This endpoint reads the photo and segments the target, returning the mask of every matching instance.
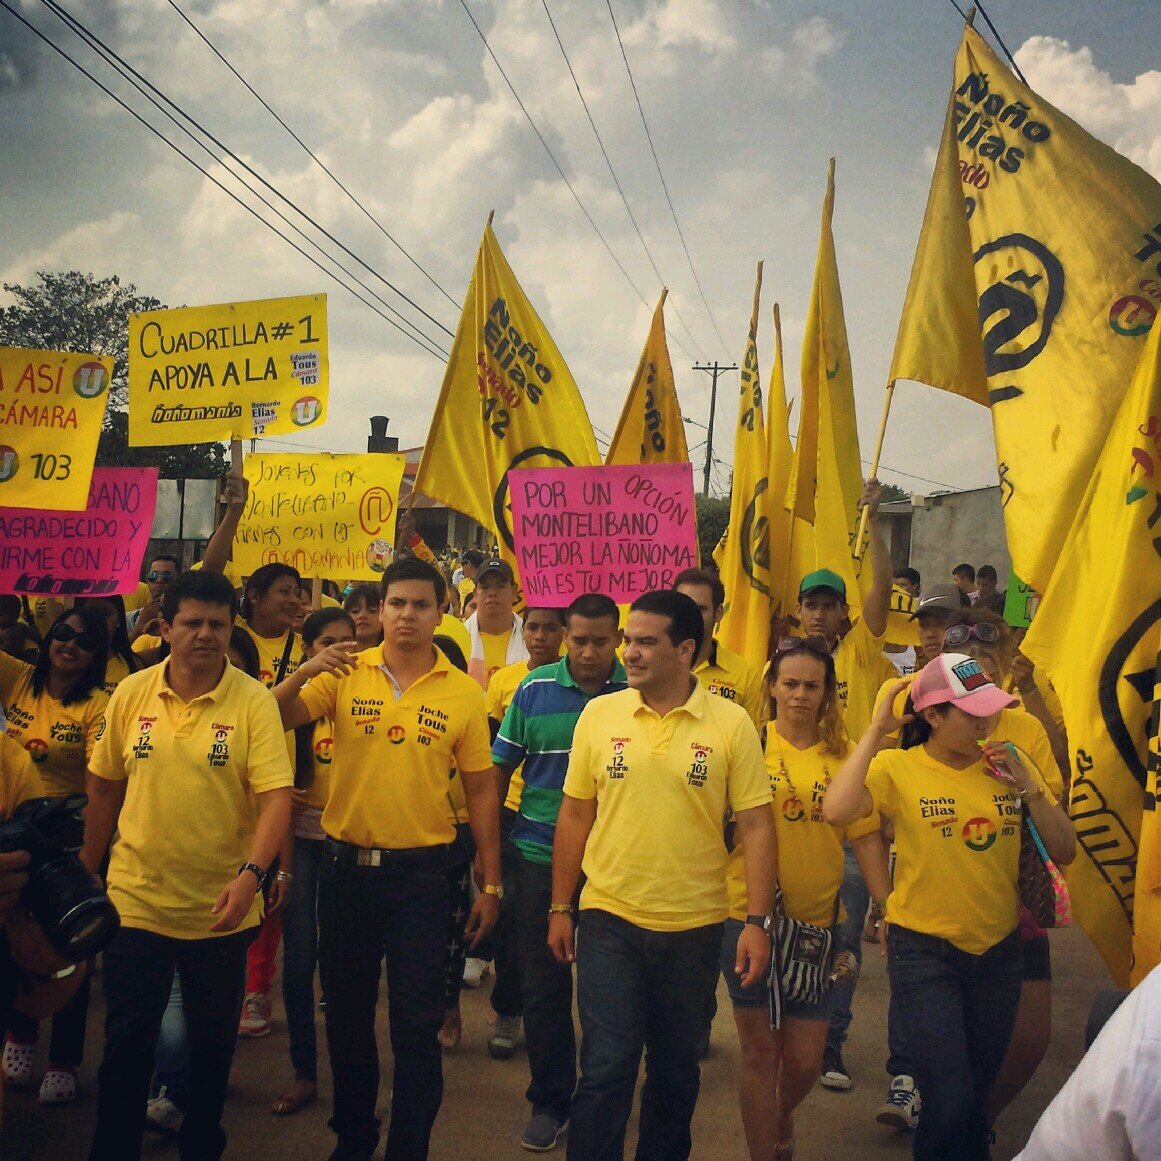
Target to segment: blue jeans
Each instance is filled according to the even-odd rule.
[[[685,1161],[692,1148],[690,1126],[700,1087],[698,1049],[717,972],[722,930],[720,923],[677,932],[652,932],[601,910],[587,909],[580,913],[577,953],[577,994],[582,1036],[580,1056],[581,1076],[573,1102],[568,1149],[569,1161],[621,1161],[642,1049],[646,1049],[646,1078],[642,1093],[637,1161]]]
[[[315,1082],[317,1078],[317,1060],[314,979],[318,945],[317,902],[318,874],[323,845],[322,840],[295,837],[292,868],[294,878],[290,900],[283,914],[283,996],[289,1035],[290,1054],[296,1080]]]
[[[893,925],[889,929],[888,973],[901,1031],[913,1059],[915,1079],[923,1096],[923,1107],[915,1137],[913,1157],[919,1161],[982,1161],[988,1157],[988,1129],[985,1111],[987,1097],[1003,1061],[1013,1031],[1022,983],[1023,953],[1017,930],[980,955],[971,955],[943,939]]]
[[[180,1109],[185,1110],[190,1082],[190,1062],[188,1040],[182,1000],[180,972],[175,971],[168,1004],[163,1015],[154,1056],[154,1074],[150,1090],[152,1096],[159,1095],[161,1089],[165,1088],[167,1097]]]
[[[839,895],[846,919],[838,926],[836,951],[847,950],[853,954],[861,967],[862,959],[862,933],[870,897],[856,858],[850,847],[844,847],[844,873]],[[853,1018],[852,1005],[857,982],[857,978],[844,978],[831,989],[831,1009],[827,1039],[827,1047],[841,1049],[846,1040],[850,1024]]]

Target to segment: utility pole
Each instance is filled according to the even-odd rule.
[[[709,373],[712,377],[711,394],[707,432],[706,451],[706,459],[703,477],[703,495],[708,497],[713,448],[713,436],[716,405],[717,383],[720,373],[735,371],[739,369],[736,364],[727,366],[719,365],[716,361],[711,365],[705,365],[695,364],[693,369]]]

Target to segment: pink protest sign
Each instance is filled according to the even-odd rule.
[[[697,535],[691,464],[667,464],[519,469],[510,472],[509,481],[516,558],[526,602],[531,606],[564,607],[584,592],[601,592],[619,603],[630,603],[644,592],[671,587],[677,573],[698,563]]]
[[[0,591],[40,596],[90,596],[132,592],[136,588],[153,521],[157,492],[157,468],[94,468],[86,508],[83,512],[0,507]]]

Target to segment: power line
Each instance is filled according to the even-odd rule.
[[[959,5],[956,0],[947,0],[951,5],[959,14],[966,24],[968,18],[966,13]]]
[[[326,275],[335,281],[375,313],[427,352],[442,361],[444,357],[411,334],[316,259],[300,247],[205,169],[194,159],[143,117],[66,51],[57,45],[5,0],[0,0],[0,6],[16,19],[46,45],[74,67],[157,138],[172,149],[222,191]],[[337,261],[324,254],[334,265],[348,273]]]
[[[1026,86],[1028,82],[989,15],[981,0],[975,0],[976,6],[986,22],[1018,77]]]
[[[606,2],[617,40],[645,131],[665,197],[668,205],[697,289],[715,332],[724,350],[728,351],[729,347],[719,329],[697,274],[667,186],[640,98],[630,67],[610,0]]]
[[[266,101],[180,7],[175,0],[167,0],[171,7],[194,32],[303,150],[308,156],[357,207],[365,216],[457,310],[462,306],[438,282],[369,211],[363,204]]]
[[[547,0],[542,0],[543,7],[593,132],[611,177],[624,205],[629,218],[656,277],[663,287],[666,283],[646,242],[615,171],[568,55],[549,9]],[[673,307],[675,315],[681,323],[700,356],[704,358],[704,353],[674,301]],[[695,357],[675,338],[675,342],[689,358]]]

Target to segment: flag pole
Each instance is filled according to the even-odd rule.
[[[877,476],[895,385],[895,380],[891,380],[887,386],[884,400],[884,404],[870,471],[870,479]],[[855,546],[854,559],[861,560],[864,552],[869,514],[868,508],[864,506],[861,512],[859,528]]]

